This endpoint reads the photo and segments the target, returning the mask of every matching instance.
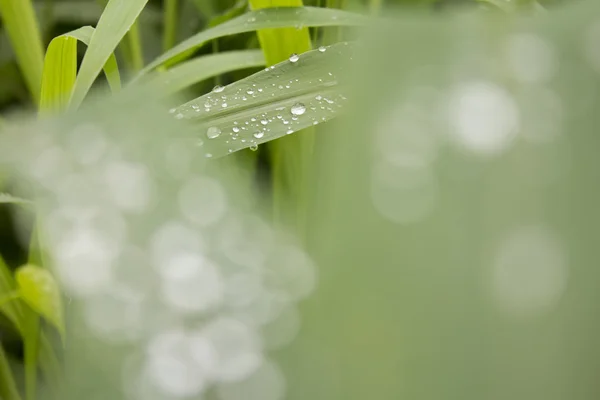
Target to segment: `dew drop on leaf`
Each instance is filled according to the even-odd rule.
[[[258,150],[258,146],[257,144],[253,144],[248,148],[252,151],[256,151]]]
[[[218,127],[214,127],[214,126],[208,128],[206,133],[208,138],[211,139],[217,138],[221,133],[221,131]]]
[[[258,131],[253,134],[253,136],[258,139],[259,139],[263,137],[264,137],[264,132],[260,131]]]
[[[224,89],[224,87],[220,85],[216,85],[213,89],[212,91],[216,93],[219,93],[223,91]]]
[[[295,53],[294,53],[289,57],[289,61],[293,63],[295,63],[299,60],[299,56]]]
[[[295,103],[291,108],[291,112],[294,116],[298,116],[303,114],[306,112],[306,108],[304,104],[302,103]]]
[[[320,46],[318,49],[319,52],[324,52],[326,51],[326,47],[324,46]]]

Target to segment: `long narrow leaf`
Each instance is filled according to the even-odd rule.
[[[96,29],[91,39],[76,80],[70,105],[73,108],[77,108],[81,103],[101,70],[121,40],[134,23],[148,0],[130,0],[126,1],[118,0],[110,0],[107,5],[97,25]]]
[[[365,24],[368,19],[361,15],[344,11],[310,7],[292,8],[288,7],[262,10],[250,12],[210,29],[201,32],[180,43],[147,65],[140,73],[138,77],[193,49],[199,48],[207,42],[220,37],[263,29],[296,26],[327,26],[360,25]]]
[[[265,70],[171,110],[174,118],[190,122],[197,126],[200,142],[208,157],[223,156],[238,150],[254,146],[295,132],[299,130],[325,121],[337,115],[345,99],[339,79],[342,73],[342,65],[350,60],[354,46],[344,43],[306,53],[296,62],[287,61]]]
[[[69,36],[59,36],[51,41],[45,56],[41,90],[40,107],[41,111],[57,112],[65,109],[68,104],[74,83],[76,78],[77,62],[77,40]]]
[[[146,80],[139,82],[153,92],[158,92],[166,94],[174,93],[184,89],[194,84],[217,75],[240,69],[265,66],[265,61],[262,52],[258,50],[244,50],[242,51],[234,51],[207,55],[179,64],[173,68],[159,74],[152,75],[148,75]]]
[[[298,224],[305,220],[302,210],[306,207],[305,192],[307,173],[311,165],[310,158],[315,143],[314,129],[307,129],[303,134],[290,136],[283,140],[275,141],[269,144],[269,154],[271,158],[273,207],[275,221],[282,221],[285,211],[283,207],[289,204],[299,218],[293,222],[300,234],[302,229]],[[309,31],[307,27],[298,28],[260,29],[257,34],[268,65],[273,65],[288,58],[293,54],[300,54],[309,51],[312,47]],[[250,6],[254,9],[260,9],[274,7],[299,7],[304,6],[302,0],[249,0]],[[293,198],[293,204],[289,203]]]
[[[72,92],[76,77],[77,45],[77,39],[88,46],[95,30],[90,26],[85,26],[57,37],[52,40],[48,47],[45,60],[42,84],[42,93],[40,107],[43,110],[57,111],[65,109],[68,104]],[[111,53],[103,68],[109,85],[114,92],[119,91],[121,86],[120,77],[116,57]]]
[[[43,48],[41,40],[41,36],[31,0],[0,0],[0,14],[14,50],[20,68],[24,76],[28,88],[36,104],[39,102],[43,62]]]

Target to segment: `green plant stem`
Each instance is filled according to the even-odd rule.
[[[343,40],[342,27],[331,27],[329,28],[324,28],[323,39],[323,43],[327,45],[342,41]],[[346,4],[346,0],[327,0],[326,6],[327,8],[344,9]],[[372,1],[376,2],[379,0],[372,0]]]
[[[125,37],[128,43],[129,57],[131,62],[131,66],[132,70],[136,72],[142,69],[144,65],[143,54],[140,35],[139,31],[138,20],[131,26],[131,28]]]
[[[18,391],[6,354],[0,345],[0,398],[7,400],[20,400],[21,398]]]
[[[25,386],[26,400],[35,400],[36,396],[37,372],[39,347],[40,329],[40,318],[36,313],[29,309],[27,309],[26,326],[24,334],[24,354],[25,376]]]
[[[176,39],[178,17],[177,13],[178,9],[178,0],[164,0],[164,22],[163,45],[163,50],[166,51],[173,47],[175,43]]]

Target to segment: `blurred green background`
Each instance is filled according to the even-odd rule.
[[[597,315],[600,273],[598,269],[600,144],[597,133],[600,80],[600,7],[594,0],[560,4],[545,1],[547,11],[535,16],[482,11],[471,1],[387,1],[386,19],[363,32],[356,56],[347,71],[349,110],[343,117],[317,127],[317,141],[310,180],[306,249],[318,267],[317,289],[297,307],[302,323],[298,335],[289,346],[269,354],[281,368],[287,387],[285,396],[268,380],[228,393],[209,391],[205,398],[262,400],[279,399],[596,399],[600,394],[600,326]],[[67,352],[69,377],[66,398],[121,398],[122,360],[138,348],[114,346],[94,337],[82,321],[85,310],[74,305],[73,338]],[[83,122],[146,120],[129,126],[128,137],[140,140],[131,154],[146,166],[156,166],[175,124],[133,107],[125,110],[107,101],[106,107],[86,108],[79,117],[65,116],[52,131],[57,136]],[[269,202],[258,181],[252,196],[242,190],[247,183],[225,173],[241,167],[233,157],[211,167],[199,162],[196,171],[213,171],[233,199],[241,198],[241,210],[269,214],[260,206]],[[0,35],[0,103],[3,111],[27,106],[27,96],[9,51]],[[191,2],[178,31],[181,39],[201,28],[214,15],[231,7],[234,2]],[[24,262],[26,251],[17,241],[10,207],[2,207],[0,253],[14,267]],[[92,2],[80,1],[81,13],[51,18],[45,29],[48,38],[95,20],[101,11]],[[141,21],[145,53],[150,60],[160,53],[160,2],[151,2]],[[216,83],[231,83],[256,71],[246,70],[197,85],[182,96],[185,100],[207,92]],[[219,39],[218,50],[259,46],[254,33]],[[157,197],[168,198],[178,185],[163,179]],[[164,212],[152,216],[153,221],[167,220],[174,200],[163,200]],[[365,12],[364,3],[347,1],[348,9]],[[132,217],[129,228],[142,231],[146,225]],[[42,122],[27,127],[35,135],[45,129]],[[146,398],[185,398],[146,393]],[[206,232],[211,239],[219,236],[220,227]],[[247,236],[253,239],[261,236],[251,229]]]

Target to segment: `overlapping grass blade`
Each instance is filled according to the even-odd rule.
[[[182,63],[164,72],[145,76],[145,79],[139,82],[145,88],[152,91],[167,94],[175,93],[188,87],[211,77],[236,70],[247,68],[260,67],[265,65],[264,56],[260,50],[242,50],[212,54],[196,58]]]
[[[271,163],[273,190],[273,205],[275,221],[281,221],[285,212],[284,203],[289,204],[289,199],[294,199],[294,204],[290,206],[298,213],[298,221],[291,221],[295,224],[304,219],[301,215],[305,202],[306,173],[311,164],[310,159],[315,142],[314,129],[308,129],[301,135],[294,135],[269,144]],[[298,28],[260,29],[257,34],[268,65],[272,65],[287,59],[293,54],[300,54],[309,51],[312,47],[309,29],[305,27]],[[255,10],[274,7],[303,7],[303,0],[249,0],[250,7]],[[298,230],[302,229],[298,226]]]
[[[88,46],[95,30],[90,26],[86,26],[54,38],[49,45],[46,55],[42,83],[42,93],[40,103],[40,109],[48,111],[58,111],[66,109],[72,92],[76,77],[77,45],[77,39]],[[121,87],[120,76],[115,56],[111,53],[103,68],[109,85],[114,92],[118,91]]]
[[[140,73],[138,77],[180,56],[200,47],[209,41],[220,37],[263,29],[277,28],[295,26],[327,26],[350,25],[364,25],[368,19],[361,15],[344,11],[310,7],[294,8],[287,7],[254,11],[250,12],[210,29],[201,32],[183,41],[147,65]]]
[[[146,4],[148,0],[131,0],[127,1],[117,0],[110,0],[107,5],[98,23],[95,31],[90,40],[88,49],[83,59],[75,84],[69,107],[77,108],[81,103],[101,70],[119,43],[131,27]]]
[[[218,90],[171,110],[175,118],[193,123],[197,127],[199,138],[208,157],[223,156],[241,149],[255,146],[327,120],[337,115],[345,100],[342,83],[339,78],[343,75],[343,65],[348,63],[352,55],[353,46],[342,42],[323,51],[317,50],[305,53],[297,62],[286,61]]]
[[[8,34],[20,68],[24,76],[28,88],[36,104],[39,102],[43,62],[43,49],[40,32],[31,0],[0,0],[0,17]]]

